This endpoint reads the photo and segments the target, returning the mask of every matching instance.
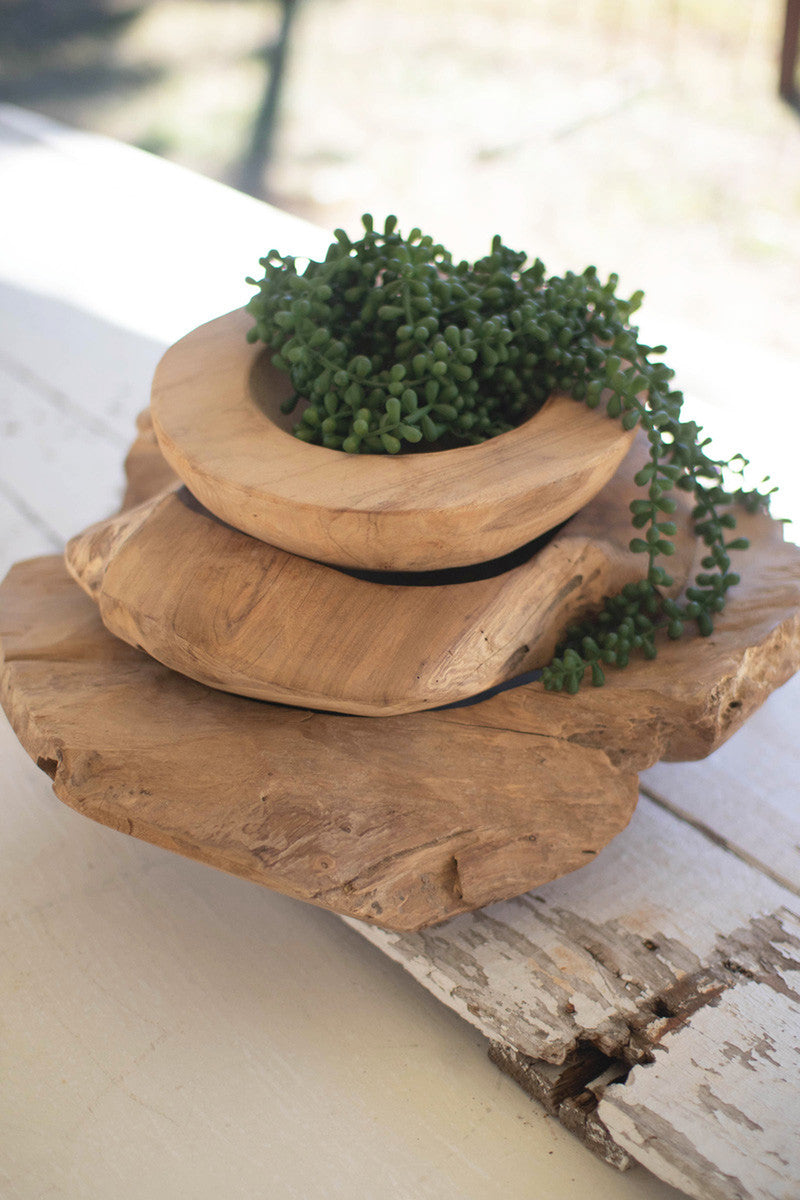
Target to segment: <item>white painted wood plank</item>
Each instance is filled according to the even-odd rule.
[[[692,1015],[689,1023],[667,1034],[655,1051],[655,1062],[635,1067],[625,1083],[607,1088],[597,1111],[616,1141],[662,1178],[700,1200],[784,1200],[798,1195],[800,1168],[800,920],[785,912],[763,923],[748,966],[756,977],[740,976],[735,985]]]
[[[554,1085],[555,1111],[564,1123],[578,1123],[601,1147],[605,1136],[661,1178],[703,1200],[742,1200],[800,1194],[800,1141],[794,1135],[800,1116],[800,912],[799,899],[710,839],[643,798],[630,827],[593,864],[517,900],[495,906],[410,937],[373,929],[362,931],[437,996],[504,1048],[497,1060],[545,1103]],[[589,1083],[583,1060],[598,1074],[589,1045],[609,1056],[609,1081],[629,1064],[655,1059],[660,1068],[634,1066],[632,1094],[626,1084]],[[749,1076],[723,1078],[721,1091],[710,1089],[717,1062],[734,1045],[749,1059]],[[762,1169],[757,1139],[736,1139],[728,1127],[734,1108],[741,1123],[782,1160]],[[548,1076],[547,1063],[569,1063],[578,1088],[562,1089],[560,1075]],[[586,1085],[601,1098],[599,1109],[575,1103]],[[737,1006],[743,979],[752,982],[752,995],[762,994],[762,1009],[747,991],[744,1010]],[[680,1048],[675,1068],[660,1056],[664,1044]],[[707,1016],[722,997],[720,1016]],[[614,1096],[610,1109],[602,1096]]]
[[[736,854],[800,896],[800,674],[771,697],[728,742],[705,761],[683,764],[660,763],[641,775],[644,790],[675,814],[724,841]]]
[[[2,400],[3,437],[0,443],[0,475],[8,499],[16,497],[33,511],[45,526],[65,539],[92,522],[98,520],[119,504],[123,485],[121,462],[125,448],[125,439],[100,424],[91,429],[85,420],[69,411],[59,411],[39,395],[37,388],[8,373],[0,363],[0,396]]]
[[[0,366],[21,384],[30,386],[56,410],[85,423],[87,428],[111,430],[124,443],[130,442],[135,414],[148,404],[153,371],[167,343],[135,334],[104,319],[99,313],[87,313],[72,304],[0,281]]]
[[[35,513],[16,502],[17,498],[9,494],[0,478],[0,579],[2,579],[13,564],[21,559],[52,553],[60,548],[60,539],[56,533],[40,522]]]
[[[560,1063],[583,1041],[590,1041],[610,1057],[637,1055],[632,1030],[653,1020],[653,1002],[682,980],[720,961],[720,938],[755,917],[783,906],[800,911],[798,898],[685,824],[643,798],[629,827],[595,860],[581,870],[514,900],[454,919],[442,927],[407,936],[365,926],[361,933],[402,965],[427,988],[487,1035],[532,1057]]]

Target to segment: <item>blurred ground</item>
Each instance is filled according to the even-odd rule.
[[[355,227],[362,211],[397,212],[405,229],[417,223],[463,255],[481,254],[496,230],[511,244],[542,256],[552,270],[581,269],[590,262],[621,275],[624,289],[644,288],[654,309],[749,350],[750,357],[795,355],[800,306],[800,118],[775,96],[783,0],[403,0],[302,0],[293,28],[273,161],[262,188],[272,202],[327,226]],[[2,0],[0,31],[1,98],[155,151],[224,181],[238,183],[268,74],[269,52],[281,19],[278,0],[59,0]],[[269,247],[254,247],[254,260]]]

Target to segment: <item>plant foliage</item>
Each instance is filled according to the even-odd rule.
[[[301,398],[307,402],[293,431],[298,438],[346,453],[396,453],[424,442],[442,447],[479,442],[513,428],[536,412],[554,391],[563,391],[592,408],[602,408],[628,430],[640,425],[650,444],[649,460],[635,477],[643,495],[632,502],[633,551],[643,556],[643,576],[578,625],[569,628],[542,678],[548,690],[576,692],[587,673],[598,687],[608,666],[624,667],[634,652],[654,659],[659,629],[676,639],[689,621],[706,637],[739,576],[731,568],[731,553],[748,547],[746,539],[735,536],[737,502],[753,510],[767,498],[738,486],[748,461],[740,454],[727,461],[712,457],[698,424],[682,419],[683,395],[672,387],[673,372],[660,360],[666,347],[642,344],[631,318],[643,299],[641,291],[626,300],[616,295],[617,275],[602,283],[595,268],[548,278],[544,264],[493,240],[490,255],[473,263],[454,261],[446,249],[416,228],[403,238],[390,215],[380,233],[365,214],[363,236],[355,242],[339,229],[324,261],[303,264],[272,249],[260,262],[266,271],[247,307],[256,323],[247,336],[270,346],[275,366],[289,373],[295,393],[283,409],[292,413]],[[664,594],[674,584],[663,561],[674,553],[674,487],[692,493],[694,528],[707,549],[701,572],[679,601]]]

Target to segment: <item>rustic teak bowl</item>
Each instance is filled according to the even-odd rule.
[[[198,328],[168,350],[156,370],[150,407],[161,452],[205,508],[237,529],[291,553],[343,567],[406,571],[448,568],[494,560],[555,527],[587,503],[612,476],[631,445],[632,435],[606,416],[564,396],[554,396],[538,414],[518,428],[482,444],[437,452],[398,455],[351,455],[308,444],[290,436],[291,420],[281,415],[279,405],[292,392],[288,377],[272,368],[265,348],[248,344],[245,335],[252,322],[245,310],[238,310]]]
[[[637,444],[607,487],[547,543],[518,562],[495,565],[480,579],[472,572],[432,573],[423,586],[415,576],[357,578],[346,571],[288,553],[236,530],[199,507],[178,481],[128,512],[99,523],[71,540],[65,556],[72,576],[98,605],[105,625],[112,633],[193,679],[240,695],[333,711],[382,716],[425,709],[462,700],[549,660],[565,626],[642,573],[640,557],[630,552],[629,500],[638,493],[632,475],[647,459],[647,448]],[[688,502],[681,503],[672,569],[677,589],[683,585],[695,554]]]

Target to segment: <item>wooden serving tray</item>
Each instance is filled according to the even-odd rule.
[[[107,632],[94,605],[68,576],[59,558],[18,564],[0,588],[0,630],[5,661],[0,680],[2,702],[24,747],[53,780],[57,796],[78,810],[108,825],[330,909],[395,930],[415,930],[526,890],[586,864],[629,820],[637,795],[637,772],[661,757],[702,757],[724,741],[769,694],[800,667],[800,550],[782,541],[782,527],[765,516],[742,517],[741,530],[752,539],[746,570],[711,638],[664,643],[656,662],[638,662],[576,697],[551,694],[535,683],[465,708],[374,719],[305,711],[233,696],[180,676]],[[130,461],[132,494],[164,481],[163,467],[141,443]]]

